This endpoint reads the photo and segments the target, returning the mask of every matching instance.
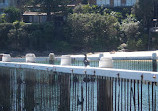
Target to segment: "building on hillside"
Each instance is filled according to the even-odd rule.
[[[132,6],[139,0],[88,0],[88,3],[92,5],[96,5],[108,7],[123,7]],[[29,23],[41,23],[46,22],[47,18],[47,14],[45,13],[39,12],[37,11],[39,7],[40,9],[40,7],[39,5],[38,8],[36,7],[36,12],[28,11],[24,12],[23,14],[23,18],[24,22]],[[82,2],[82,0],[73,0],[73,2],[69,5],[66,6],[70,7],[74,8],[74,7]],[[62,20],[60,21],[64,20],[62,18],[62,15],[53,13],[51,15],[53,19],[54,14],[55,15],[58,15],[55,17]],[[33,6],[29,6],[28,8],[33,9]]]
[[[47,13],[39,12],[27,12],[27,11],[23,13],[23,21],[27,23],[42,23],[46,22],[47,18]],[[51,13],[51,20],[56,19],[58,21],[57,24],[61,24],[64,19],[64,17],[61,12],[57,12],[55,13]]]
[[[132,6],[137,2],[139,1],[137,0],[96,0],[96,5],[101,5],[109,7],[123,7]]]
[[[2,13],[5,8],[12,6],[16,6],[17,1],[15,0],[0,0],[0,13]]]
[[[36,12],[27,12],[27,11],[23,13],[23,21],[27,23],[39,23],[46,22],[47,16],[46,17],[47,14],[46,13]]]
[[[81,3],[83,1],[81,0],[73,0],[72,4],[77,5]],[[93,4],[96,5],[96,1],[98,0],[87,0],[89,4]]]
[[[102,6],[100,5],[107,7],[123,7],[132,6],[139,0],[88,0],[88,3],[93,5],[97,5]],[[81,3],[82,0],[74,0],[73,4],[74,3],[76,5],[80,3]]]

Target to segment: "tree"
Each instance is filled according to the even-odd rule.
[[[82,0],[81,3],[84,4],[88,4],[88,0]]]
[[[22,11],[20,12],[25,12],[23,11],[27,10],[27,6],[34,5],[34,1],[32,0],[17,0],[17,7]]]
[[[6,21],[6,14],[1,14],[0,17],[0,23],[5,23]]]
[[[60,11],[65,14],[65,13],[67,10],[67,6],[70,2],[72,0],[33,0],[33,2],[37,5],[39,5],[41,10],[39,11],[47,13],[47,21],[51,21],[51,13],[59,12]]]
[[[157,0],[139,0],[139,2],[135,4],[135,5],[132,10],[132,13],[135,14],[137,19],[141,22],[142,26],[144,29],[143,34],[144,32],[144,37],[142,38],[146,38],[147,35],[148,37],[148,50],[150,49],[151,41],[152,43],[151,39],[150,28],[153,27],[154,27],[154,23],[153,19],[156,19],[154,18],[158,19],[158,4]]]
[[[90,13],[80,14],[75,13],[68,16],[68,20],[69,30],[71,29],[71,31],[68,31],[68,35],[71,43],[72,43],[73,48],[78,49],[83,49],[87,51],[105,51],[114,50],[118,45],[119,44],[118,31],[119,24],[117,20],[118,19],[113,16],[108,14],[102,15],[98,13],[94,13],[88,14]]]
[[[143,39],[145,38],[142,38],[140,24],[140,22],[136,20],[135,16],[131,14],[132,15],[128,15],[126,19],[123,20],[120,29],[121,27],[122,36],[122,40],[123,44],[125,42],[127,44],[127,48],[130,50],[137,50],[142,49],[143,46],[146,45],[146,41],[143,42]]]
[[[20,21],[21,19],[21,11],[17,8],[13,7],[9,7],[5,9],[4,12],[6,15],[6,21],[12,23],[16,21],[16,20]]]
[[[148,30],[151,25],[152,27],[152,22],[153,18],[158,18],[158,13],[157,15],[158,10],[157,5],[158,7],[158,3],[157,0],[139,0],[139,2],[135,4],[133,8],[132,9],[132,13],[135,14],[136,18],[143,23],[144,27],[148,28]]]

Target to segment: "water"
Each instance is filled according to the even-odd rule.
[[[85,76],[80,77],[76,76],[75,77],[77,77],[77,82],[73,81],[74,77],[73,75],[63,74],[50,72],[40,71],[36,71],[25,69],[18,69],[0,68],[0,79],[1,77],[0,86],[0,90],[1,88],[0,95],[0,111],[24,111],[22,110],[31,111],[76,111],[76,110],[80,111],[84,111],[85,109],[93,111],[96,111],[97,105],[97,95],[95,91],[93,90],[97,90],[96,87],[97,84],[94,82],[81,82]],[[82,102],[82,98],[84,98],[84,100],[83,104],[79,104],[78,101]]]
[[[152,61],[150,60],[113,60],[113,68],[118,69],[125,69],[130,70],[145,71],[152,71]],[[72,61],[72,66],[84,66],[84,65],[83,61],[79,61],[75,60],[76,61]],[[90,61],[90,66],[93,67],[99,67],[99,61]],[[55,61],[54,65],[55,64],[56,65],[60,65],[60,61]],[[42,61],[39,63],[48,64],[50,63],[43,61]],[[158,70],[158,66],[157,64],[157,68]]]
[[[147,81],[143,81],[129,80],[118,78],[112,78],[96,76],[81,75],[73,74],[67,74],[37,70],[22,69],[0,68],[0,111],[113,111],[111,110],[122,111],[130,110],[143,111],[152,110],[154,111],[158,109],[158,105],[156,105],[158,99],[157,90],[157,83],[152,83]]]

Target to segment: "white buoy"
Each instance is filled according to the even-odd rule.
[[[113,62],[111,57],[101,57],[99,63],[99,67],[102,68],[112,68],[113,66]]]
[[[32,53],[28,53],[27,55],[26,53],[26,62],[29,63],[35,63],[36,56],[34,56],[36,55]]]
[[[70,66],[71,64],[71,57],[68,55],[62,55],[61,58],[61,65],[64,66]]]
[[[11,58],[10,54],[3,54],[2,58],[2,62],[10,62],[11,60]]]
[[[49,56],[49,64],[54,64],[55,58],[55,57],[54,53],[50,53]]]

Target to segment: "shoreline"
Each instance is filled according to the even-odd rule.
[[[2,55],[3,54],[10,54],[12,57],[17,58],[24,58],[27,53],[33,53],[37,56],[35,57],[47,57],[50,53],[54,53],[56,57],[63,55],[70,55],[74,57],[81,57],[85,54],[87,54],[88,57],[95,57],[100,55],[98,54],[103,54],[105,58],[106,57],[141,57],[152,56],[153,53],[156,53],[158,56],[158,50],[154,50],[156,51],[141,51],[125,52],[92,52],[94,53],[90,52],[89,53],[85,52],[76,52],[72,53],[74,52],[71,53],[67,52],[69,53],[64,53],[60,52],[56,53],[52,51],[29,51],[23,52],[13,51],[5,53],[2,52],[4,52],[3,50],[0,54]]]

